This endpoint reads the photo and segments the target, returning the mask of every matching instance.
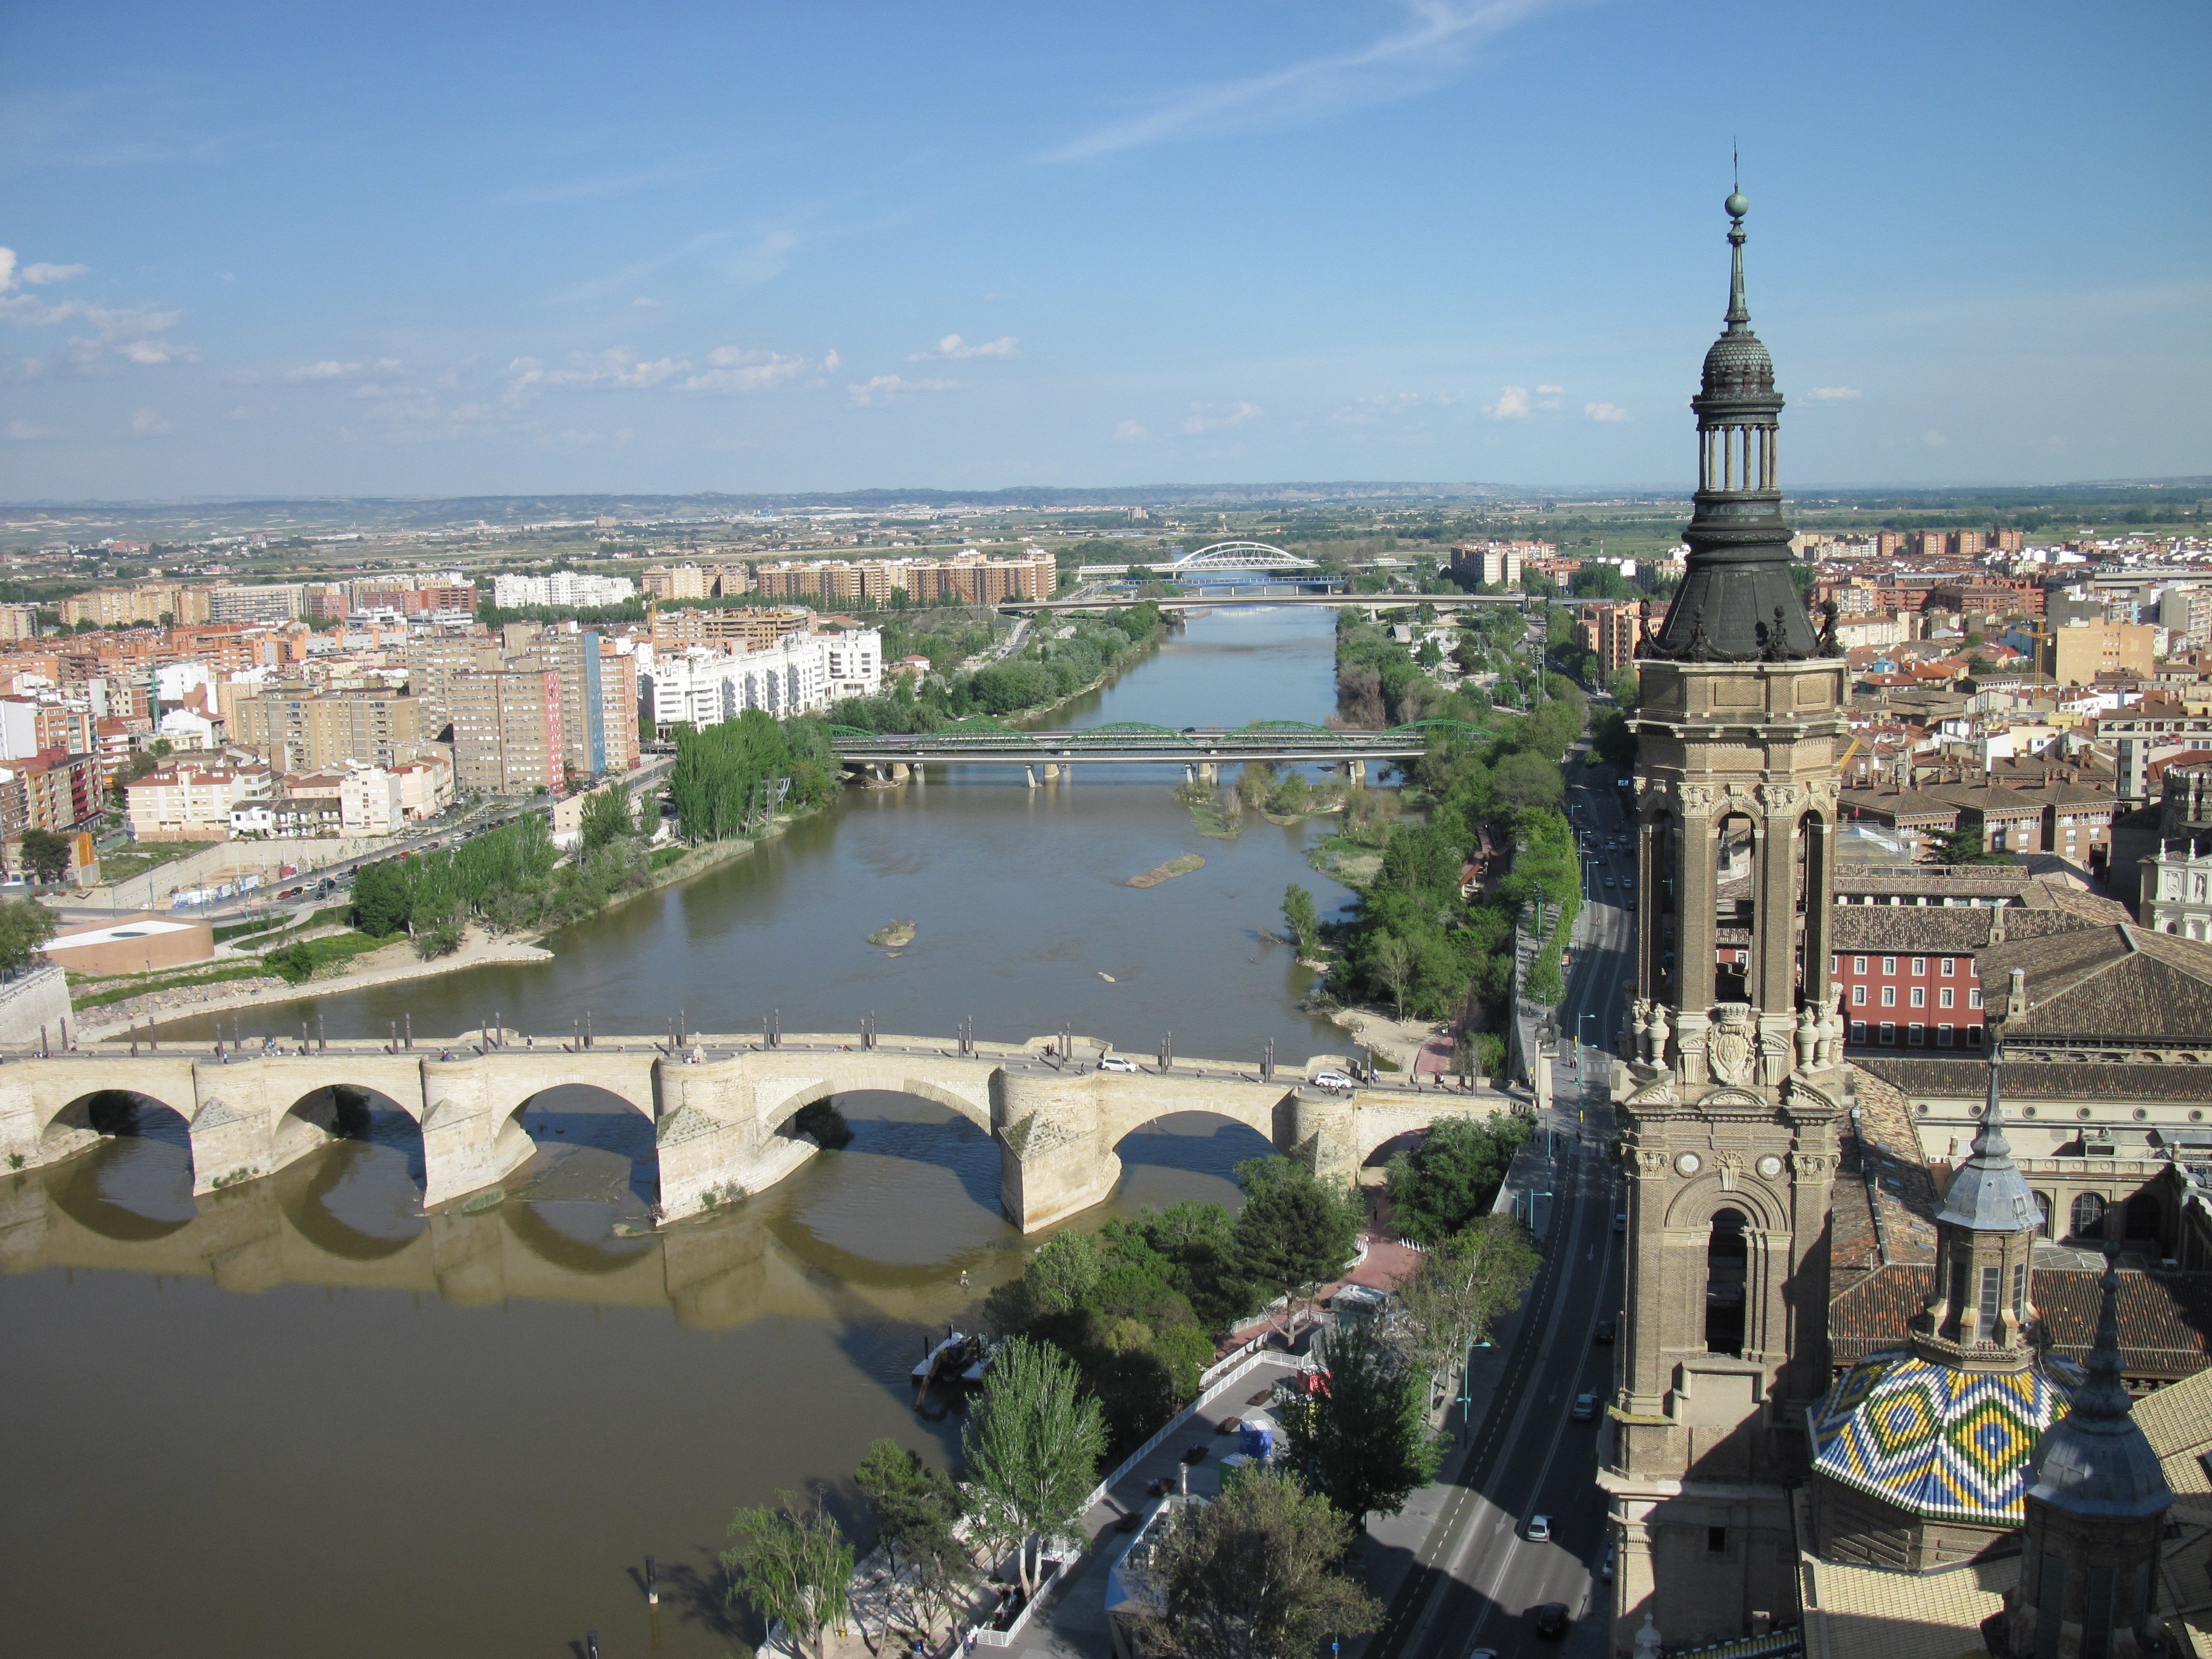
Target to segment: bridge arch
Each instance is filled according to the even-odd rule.
[[[313,1248],[339,1261],[373,1261],[399,1254],[423,1235],[428,1224],[422,1201],[427,1185],[426,1154],[417,1107],[357,1084],[338,1084],[312,1090],[288,1109],[276,1128],[278,1203],[293,1231]],[[294,1158],[281,1155],[288,1136],[295,1145],[312,1134],[324,1137]]]
[[[67,1102],[48,1123],[42,1146],[60,1148],[45,1162],[60,1164],[46,1176],[48,1194],[58,1208],[90,1232],[120,1243],[145,1243],[169,1236],[191,1224],[199,1212],[192,1194],[196,1170],[185,1115],[153,1097],[125,1091],[96,1091]]]
[[[525,1097],[508,1109],[498,1138],[511,1146],[510,1130],[518,1130],[532,1145],[529,1161],[540,1168],[517,1171],[538,1194],[557,1200],[605,1201],[623,1209],[611,1159],[628,1160],[620,1184],[647,1207],[660,1201],[660,1168],[653,1111],[607,1081],[594,1081],[556,1083]],[[547,1153],[557,1155],[561,1164],[581,1163],[590,1167],[562,1179],[558,1169],[543,1167]],[[585,1196],[605,1190],[604,1200]]]

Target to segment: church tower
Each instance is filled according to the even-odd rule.
[[[1615,1651],[1627,1652],[1648,1612],[1668,1646],[1741,1634],[1794,1607],[1794,1542],[1783,1483],[1806,1474],[1805,1410],[1829,1389],[1826,1233],[1844,1100],[1843,1024],[1832,990],[1830,917],[1846,668],[1829,624],[1816,633],[1792,582],[1778,473],[1779,396],[1768,350],[1751,330],[1743,268],[1747,199],[1728,197],[1732,271],[1724,331],[1707,353],[1697,398],[1698,474],[1686,579],[1658,631],[1640,642],[1636,809],[1639,879],[1635,999],[1625,1021],[1614,1086],[1629,1220],[1626,1279],[1609,1446],[1601,1472],[1616,1525]]]

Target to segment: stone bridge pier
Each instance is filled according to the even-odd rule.
[[[627,1103],[653,1125],[662,1216],[669,1221],[702,1213],[774,1186],[819,1150],[793,1121],[806,1105],[843,1093],[875,1090],[913,1095],[943,1105],[994,1136],[1001,1151],[1000,1201],[1006,1218],[1025,1232],[1050,1226],[1105,1200],[1121,1178],[1117,1144],[1142,1124],[1170,1113],[1202,1112],[1243,1123],[1324,1177],[1348,1182],[1376,1146],[1444,1115],[1484,1115],[1507,1104],[1504,1098],[1364,1090],[1348,1098],[1316,1094],[1215,1061],[1186,1061],[1171,1073],[1105,1072],[1079,1060],[1055,1066],[1038,1057],[1042,1043],[961,1054],[907,1038],[810,1037],[768,1050],[714,1037],[680,1054],[641,1047],[585,1049],[450,1047],[436,1052],[344,1051],[216,1060],[181,1054],[76,1054],[0,1065],[0,1153],[14,1169],[60,1163],[100,1140],[92,1104],[103,1091],[128,1091],[175,1110],[188,1127],[197,1195],[270,1176],[334,1139],[333,1087],[362,1086],[387,1098],[421,1126],[427,1211],[499,1184],[533,1154],[520,1115],[535,1097],[562,1085],[589,1085]]]

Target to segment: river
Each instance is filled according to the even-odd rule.
[[[540,1148],[508,1202],[483,1214],[421,1213],[419,1140],[398,1112],[271,1178],[194,1201],[181,1121],[158,1109],[68,1165],[0,1178],[0,1388],[11,1498],[1,1522],[0,1627],[16,1652],[216,1656],[565,1655],[596,1627],[604,1654],[738,1652],[744,1631],[723,1607],[714,1559],[731,1509],[818,1485],[851,1516],[850,1471],[872,1437],[890,1435],[944,1466],[957,1453],[957,1409],[915,1410],[904,1373],[928,1340],[1019,1267],[1024,1244],[997,1213],[997,1149],[967,1121],[904,1095],[842,1097],[855,1141],[726,1214],[641,1237],[617,1235],[654,1197],[650,1125],[590,1089],[539,1096],[525,1121]],[[1033,791],[1017,769],[951,768],[897,790],[864,790],[704,877],[633,901],[550,939],[555,959],[246,1013],[246,1034],[296,1032],[302,1010],[319,1005],[332,1035],[380,1034],[405,1011],[420,1040],[486,1023],[563,1036],[587,1008],[599,1032],[754,1029],[775,1008],[788,1030],[879,1028],[1020,1040],[1062,1025],[1147,1054],[1170,1029],[1178,1053],[1247,1057],[1271,1036],[1285,1062],[1342,1045],[1340,1034],[1297,1010],[1310,978],[1272,935],[1285,885],[1303,881],[1327,912],[1347,896],[1304,862],[1320,822],[1285,829],[1253,819],[1237,841],[1200,837],[1164,769],[1098,769]],[[1251,607],[1212,612],[1051,723],[1224,724],[1324,717],[1332,706],[1332,613]],[[1249,1129],[1188,1114],[1160,1120],[1125,1139],[1121,1188],[1077,1226],[1187,1196],[1234,1201],[1233,1164],[1267,1149]],[[1124,878],[1191,851],[1206,867],[1147,890]],[[915,944],[894,955],[864,941],[893,915],[916,922]],[[660,1562],[665,1603],[650,1619],[635,1578],[648,1553]]]

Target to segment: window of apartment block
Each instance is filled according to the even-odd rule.
[[[1968,993],[1968,1007],[1974,1009],[1983,1008],[1983,994],[1979,988],[1971,988]]]
[[[1887,975],[1893,975],[1898,972],[1897,963],[1898,960],[1895,957],[1883,957],[1881,972]]]
[[[1857,985],[1851,988],[1850,999],[1853,1006],[1867,1006],[1868,998],[1868,988],[1863,985]]]
[[[1855,1020],[1850,1023],[1850,1041],[1855,1044],[1863,1044],[1866,1042],[1868,1036],[1868,1023],[1863,1020]]]
[[[1927,993],[1925,988],[1916,986],[1911,988],[1910,1003],[1912,1007],[1925,1007]]]
[[[1978,1048],[1982,1046],[1984,1034],[1981,1026],[1967,1026],[1966,1030],[1967,1047]]]
[[[1954,1027],[1948,1023],[1937,1026],[1937,1046],[1948,1048],[1954,1046]]]
[[[1940,972],[1944,976],[1953,976],[1955,970],[1955,957],[1946,957],[1941,959]]]
[[[1942,987],[1939,992],[1939,1006],[1948,1009],[1954,1006],[1954,990],[1949,987]]]
[[[1854,956],[1853,960],[1853,967],[1852,970],[1855,974],[1864,975],[1868,970],[1868,958],[1863,956]]]
[[[1882,1045],[1894,1046],[1896,1040],[1896,1025],[1890,1022],[1882,1022],[1880,1028],[1880,1040]]]
[[[1911,974],[1916,976],[1924,976],[1927,972],[1927,958],[1920,957],[1914,957],[1911,961]]]
[[[1893,986],[1885,986],[1881,988],[1881,1006],[1889,1007],[1897,1006],[1897,988]]]
[[[1916,1023],[1909,1026],[1908,1042],[1910,1046],[1925,1046],[1925,1028],[1923,1024]]]

